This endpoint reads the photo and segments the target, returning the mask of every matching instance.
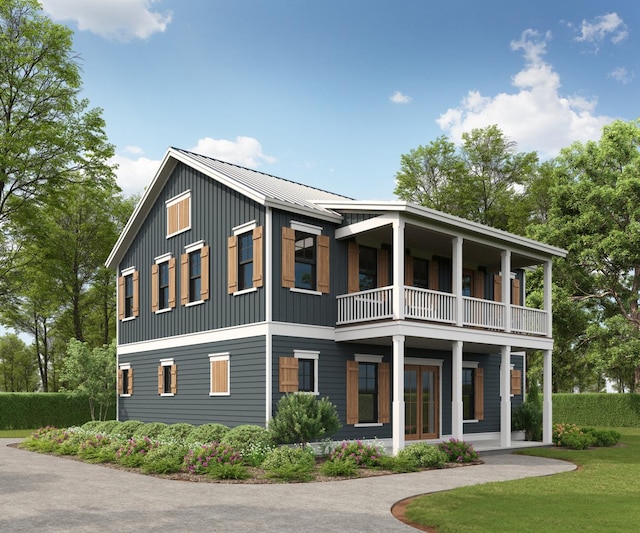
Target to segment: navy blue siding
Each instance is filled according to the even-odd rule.
[[[120,333],[120,344],[191,333],[263,321],[265,316],[265,304],[264,289],[234,297],[227,294],[227,240],[235,226],[254,220],[259,226],[264,224],[264,207],[195,170],[182,164],[178,164],[120,264],[120,269],[135,266],[139,273],[140,313],[136,319],[119,323]],[[180,306],[179,259],[184,250],[184,246],[201,240],[210,246],[210,299],[203,304],[188,307]],[[170,312],[155,314],[151,311],[151,269],[155,257],[171,252],[177,259],[176,293],[178,306]],[[187,190],[191,190],[192,214],[192,229],[167,239],[166,234],[167,225],[165,201]]]
[[[186,422],[198,425],[210,422],[218,422],[231,427],[242,424],[264,425],[266,389],[265,372],[265,337],[255,337],[245,339],[183,347],[178,349],[149,351],[127,356],[120,355],[120,363],[130,362],[134,372],[133,396],[119,399],[119,420],[133,419],[148,422],[156,421],[168,423]],[[230,361],[230,396],[209,396],[210,384],[209,355],[229,351]],[[177,392],[175,396],[159,396],[157,386],[157,373],[161,358],[172,358],[177,366]]]

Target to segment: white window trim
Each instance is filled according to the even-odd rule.
[[[314,360],[314,391],[305,391],[317,396],[319,393],[318,366],[319,366],[319,356],[320,352],[318,351],[298,350],[294,350],[294,358],[299,359]]]
[[[180,202],[188,198],[190,201],[191,197],[191,190],[189,189],[184,192],[165,201],[165,209],[167,209],[171,206]],[[191,229],[192,221],[192,214],[191,203],[189,200],[189,219],[187,227],[181,229],[176,232],[172,233],[168,233],[168,219],[167,222],[167,233],[166,238],[169,238],[189,230]]]
[[[131,266],[121,270],[121,276],[122,278],[126,278],[127,276],[131,276],[137,271],[135,266]],[[134,320],[138,317],[134,315],[131,316],[122,318],[119,322],[124,322]],[[126,290],[123,296],[123,297],[127,298],[126,297]]]
[[[204,240],[200,240],[193,243],[184,246],[185,253],[189,254],[190,253],[194,252],[203,248],[204,246]]]
[[[355,354],[354,359],[356,362],[360,362],[377,363],[379,364],[383,362],[383,356],[381,355],[359,354]]]
[[[311,295],[316,296],[322,296],[322,292],[314,290],[292,287],[288,290],[290,290],[290,292],[294,292],[298,293]]]
[[[118,368],[120,370],[131,370],[131,363],[119,363]],[[118,396],[122,398],[131,397],[130,393],[126,394],[121,394]]]
[[[354,424],[354,427],[362,428],[371,427],[383,427],[384,424],[382,423],[356,423],[358,424]]]
[[[166,253],[161,255],[154,258],[154,263],[157,264],[167,262],[173,257],[173,253]]]
[[[258,289],[255,287],[251,287],[249,288],[234,292],[232,295],[234,296],[238,296],[249,293],[253,292],[257,292]]]
[[[160,359],[160,366],[173,366],[175,363],[173,358],[167,358],[163,359]],[[170,393],[164,393],[164,392],[159,395],[162,397],[171,397],[175,396],[174,393],[168,392]]]
[[[294,230],[316,235],[321,235],[323,228],[318,226],[313,225],[302,222],[291,220],[290,223],[290,227]]]
[[[247,222],[232,228],[233,235],[236,236],[246,233],[253,230],[257,227],[257,223],[254,219],[253,221]]]
[[[209,396],[230,396],[230,354],[227,352],[223,353],[213,354],[208,355],[210,364],[209,369],[210,385],[209,392]],[[211,373],[211,363],[218,361],[227,361],[227,381],[226,392],[212,392]]]

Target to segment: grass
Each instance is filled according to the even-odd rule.
[[[0,438],[22,438],[30,436],[36,429],[17,429],[15,430],[0,430]]]
[[[637,530],[640,519],[638,496],[640,492],[640,428],[616,428],[622,435],[621,446],[576,451],[554,448],[525,450],[523,454],[567,460],[581,466],[578,470],[546,477],[534,478],[475,486],[422,496],[411,502],[407,508],[406,518],[423,526],[432,528],[439,533],[456,532],[528,532],[551,531],[557,532],[622,531]]]

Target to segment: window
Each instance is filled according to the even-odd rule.
[[[413,258],[413,286],[415,287],[427,289],[428,287],[428,262],[426,259],[418,258]]]
[[[365,425],[372,424],[376,425],[390,422],[390,372],[389,363],[382,363],[382,356],[356,355],[356,360],[347,362],[347,424],[361,424]]]
[[[138,316],[139,312],[139,296],[138,292],[139,278],[139,274],[133,267],[124,270],[118,280],[118,315],[120,320],[130,319]]]
[[[191,245],[185,247],[185,252],[181,257],[181,301],[182,305],[187,305],[195,303],[200,303],[209,299],[209,246],[205,246],[203,242],[200,241]]]
[[[221,396],[230,394],[230,386],[229,357],[229,353],[223,353],[219,354],[214,354],[209,356],[210,366],[210,396]]]
[[[131,396],[133,393],[133,370],[128,362],[125,364],[120,364],[119,366],[117,378],[118,380],[118,392],[119,396]]]
[[[158,393],[162,396],[174,396],[177,392],[177,366],[173,359],[162,359],[158,368]]]
[[[321,234],[323,228],[299,222],[292,222],[290,227],[282,227],[282,286],[296,290],[329,293],[329,237]]]
[[[299,392],[307,392],[319,394],[318,377],[318,370],[319,352],[315,351],[301,350],[294,350],[294,357],[279,357],[279,391],[284,393]]]
[[[390,265],[389,258],[390,256],[388,247],[384,245],[379,249],[365,246],[360,246],[356,242],[352,241],[348,243],[348,255],[347,276],[348,292],[351,293],[373,289],[388,286],[389,282]]]
[[[190,204],[191,195],[190,191],[187,191],[165,202],[167,214],[167,238],[190,229],[191,225],[191,202]]]
[[[263,285],[262,272],[262,242],[263,228],[253,221],[237,227],[233,229],[234,235],[228,238],[228,293],[231,294],[260,287]]]
[[[483,369],[476,366],[476,363],[467,363],[467,366],[463,367],[462,372],[462,391],[463,413],[463,420],[483,420],[484,416],[484,395],[483,390],[484,384]]]
[[[364,246],[359,246],[359,290],[362,291],[372,289],[378,287],[377,278],[377,249]]]
[[[169,310],[175,307],[176,303],[175,284],[175,273],[176,259],[169,254],[155,258],[155,263],[152,267],[152,273],[151,277],[152,283],[152,312],[161,312]]]

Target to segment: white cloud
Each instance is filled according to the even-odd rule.
[[[494,124],[501,128],[505,135],[518,144],[518,149],[522,151],[536,151],[543,157],[556,156],[560,148],[568,146],[575,141],[583,141],[599,138],[602,126],[611,121],[611,117],[595,115],[596,99],[577,95],[569,96],[560,94],[560,77],[543,58],[547,44],[552,36],[548,33],[543,35],[533,30],[525,30],[520,39],[511,43],[512,50],[524,52],[525,67],[512,78],[512,84],[517,91],[513,93],[500,93],[494,96],[482,96],[479,91],[470,90],[458,107],[449,109],[436,121],[454,142],[460,142],[464,132]]]
[[[628,36],[627,26],[621,18],[615,12],[600,16],[594,18],[592,22],[583,20],[581,26],[581,34],[574,39],[577,41],[590,43],[594,45],[597,52],[601,43],[609,37],[612,43],[617,44],[625,40]]]
[[[263,154],[260,142],[251,137],[238,136],[235,141],[223,139],[215,139],[208,137],[199,140],[197,144],[191,150],[197,153],[222,160],[231,163],[247,167],[258,167],[262,162],[271,163],[276,162],[276,158]]]
[[[399,91],[395,91],[392,96],[389,97],[390,101],[397,104],[407,104],[411,102],[412,98],[409,96],[405,95],[401,92]]]
[[[197,144],[190,151],[238,165],[249,167],[259,167],[263,162],[270,163],[276,162],[276,158],[263,154],[260,142],[253,138],[240,136],[234,141],[222,139],[213,139],[208,137],[198,140]],[[161,160],[154,160],[141,156],[143,152],[141,148],[136,146],[128,146],[112,158],[111,163],[118,165],[116,171],[117,181],[125,196],[130,196],[134,194],[141,194],[151,181],[161,164]]]
[[[630,73],[628,71],[625,67],[617,67],[609,73],[608,77],[613,79],[625,85],[631,81],[634,76]]]
[[[157,32],[164,32],[172,19],[172,13],[168,11],[164,13],[152,10],[152,5],[158,0],[40,0],[45,12],[55,20],[72,20],[76,22],[79,30],[92,32],[107,38],[127,41],[134,38],[145,39]]]

